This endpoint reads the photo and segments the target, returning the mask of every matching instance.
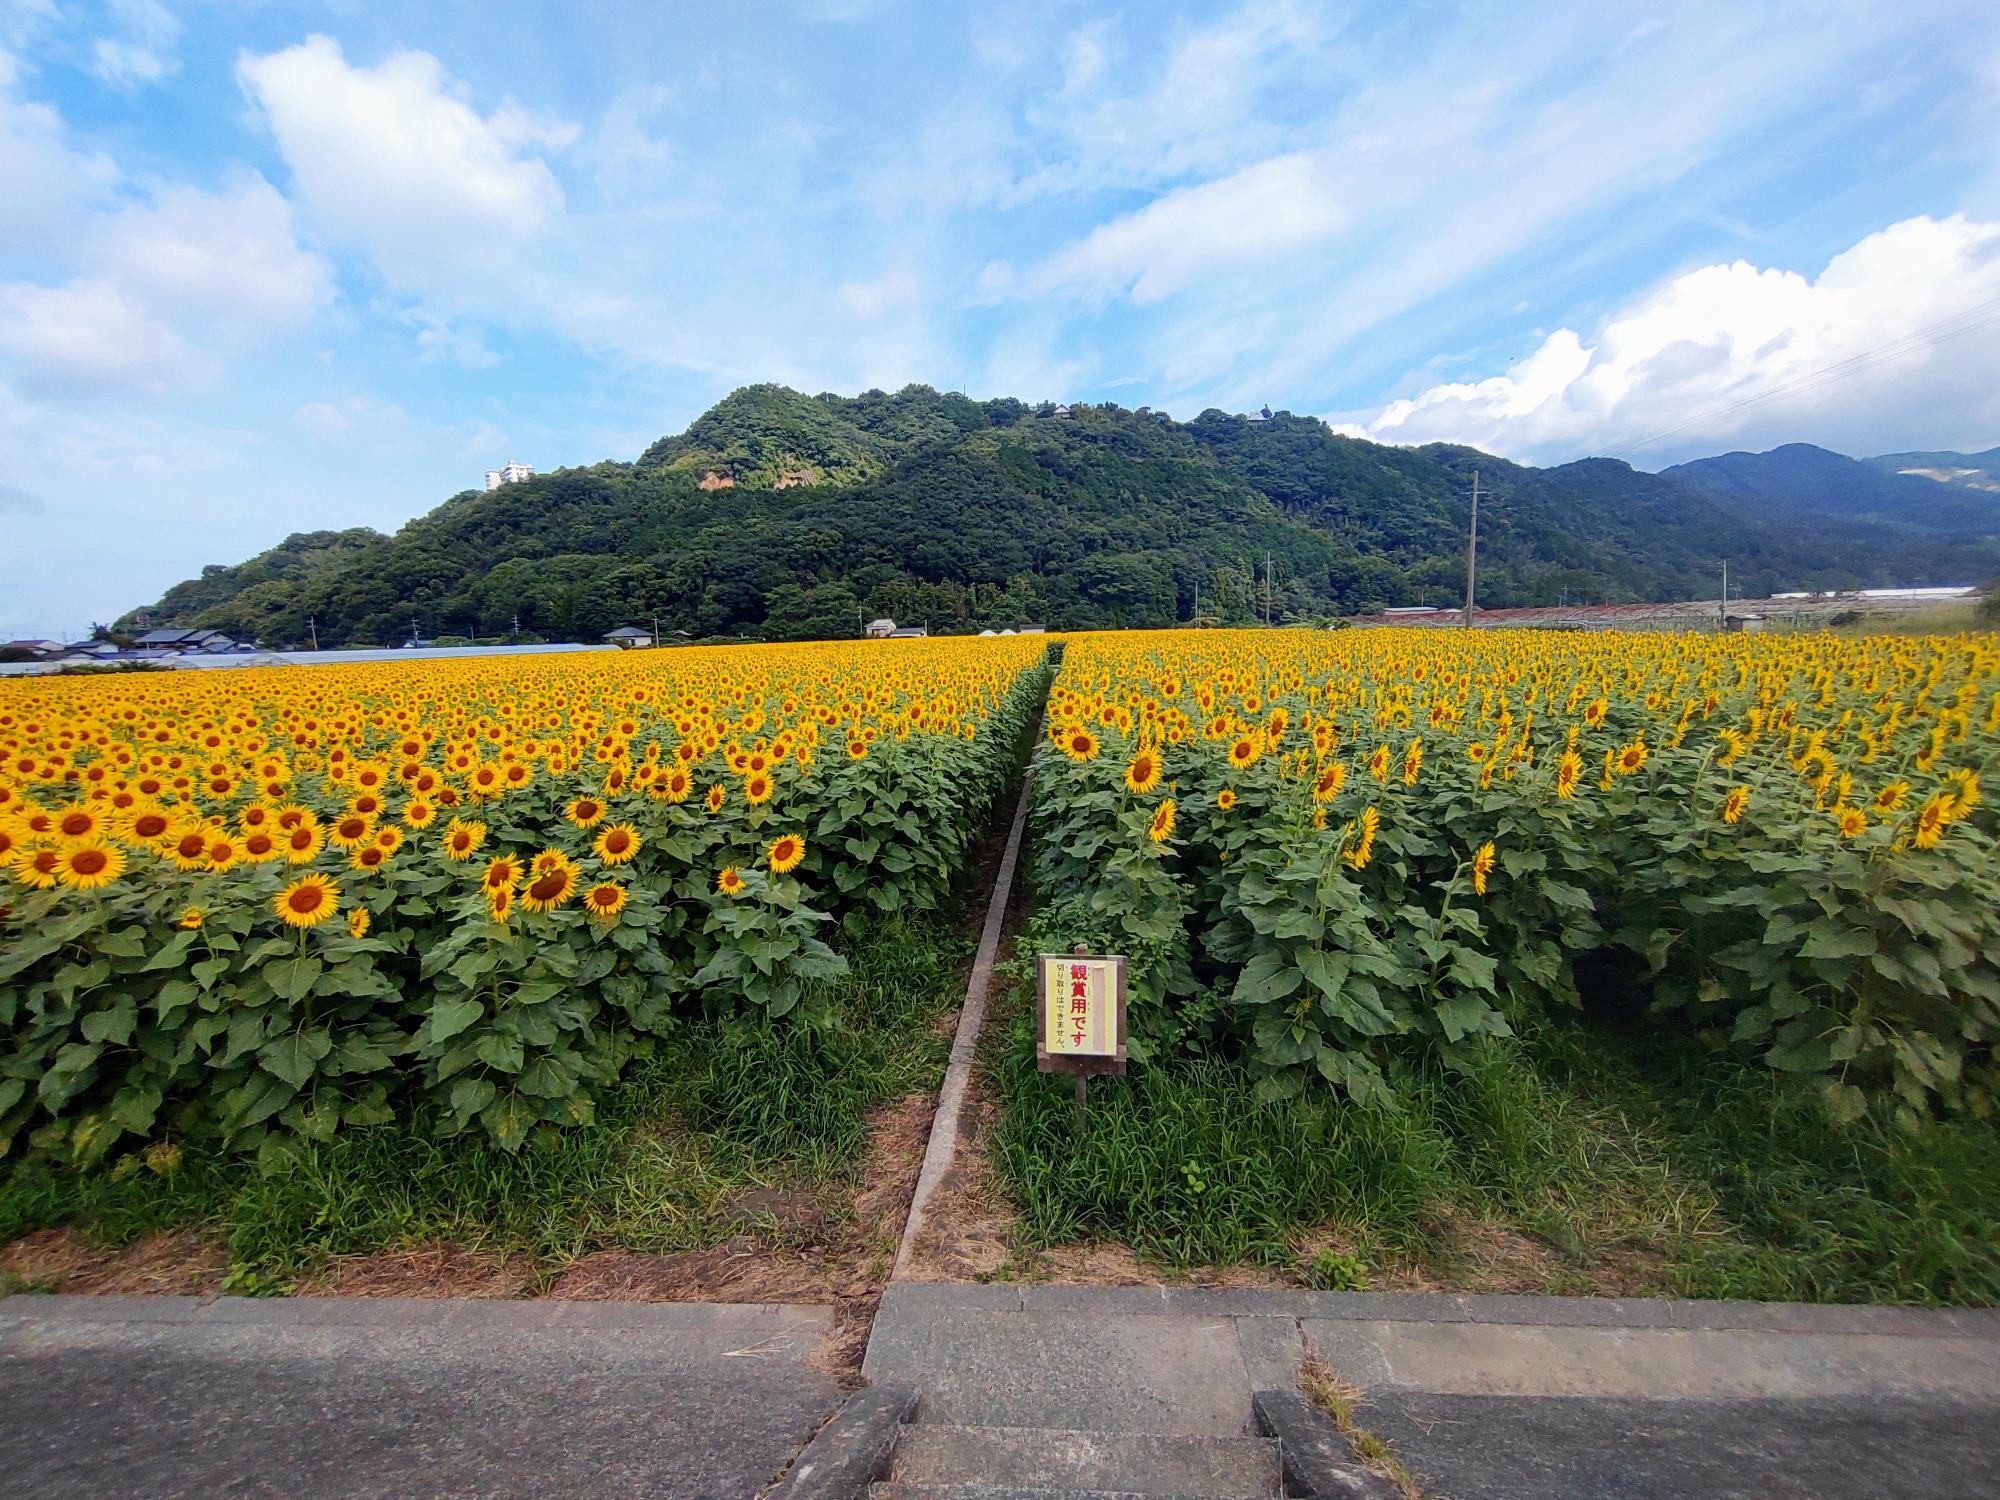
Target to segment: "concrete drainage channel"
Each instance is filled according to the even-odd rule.
[[[1262,1390],[1253,1395],[1251,1421],[1238,1426],[1238,1435],[1150,1430],[1150,1425],[1099,1429],[943,1421],[921,1422],[923,1392],[891,1380],[855,1392],[807,1445],[772,1495],[790,1500],[1171,1500],[1261,1500],[1284,1495],[1396,1500],[1396,1486],[1349,1460],[1346,1442],[1332,1422],[1292,1389]],[[929,1205],[952,1165],[1032,797],[1032,768],[1024,775],[975,956],[923,1162],[892,1272],[890,1290],[913,1285],[908,1278]]]
[[[918,1412],[921,1397],[906,1388],[878,1387],[855,1394],[801,1456],[779,1493],[797,1500],[1169,1500],[1270,1500],[1279,1496],[1396,1500],[1396,1486],[1347,1460],[1344,1440],[1329,1420],[1294,1391],[1257,1392],[1254,1399],[1256,1435],[1239,1438],[947,1424],[908,1425]]]

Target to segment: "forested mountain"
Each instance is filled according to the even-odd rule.
[[[1985,473],[1986,466],[2000,471],[2000,449],[1986,454],[1913,453],[1858,460],[1807,444],[1791,444],[1762,453],[1734,452],[1678,465],[1662,471],[1665,476],[1763,517],[1782,522],[1803,522],[1824,517],[1871,522],[1909,532],[1990,538],[2000,534],[2000,485]]]
[[[1621,601],[1712,595],[1723,555],[1740,591],[1972,581],[2000,570],[2000,550],[1858,520],[1799,517],[1601,459],[1536,470],[1456,447],[1395,448],[1337,436],[1317,419],[1280,414],[1266,422],[1209,411],[1187,424],[1110,405],[1031,408],[1013,399],[978,402],[919,386],[850,398],[746,387],[632,463],[606,462],[453,498],[386,539],[371,531],[300,535],[238,568],[209,568],[151,608],[152,623],[214,627],[273,646],[298,642],[314,616],[322,644],[393,643],[409,634],[491,636],[511,630],[585,639],[632,621],[701,636],[839,637],[879,614],[953,630],[1039,621],[1059,627],[1173,624],[1195,616],[1245,621],[1263,609],[1263,559],[1274,561],[1273,614],[1292,620],[1460,598],[1472,470],[1481,471],[1481,601],[1495,606],[1557,598]]]
[[[2000,496],[2000,446],[1983,452],[1921,451],[1880,455],[1863,461],[1873,466],[1903,475],[1918,477],[1951,487],[1969,489]]]

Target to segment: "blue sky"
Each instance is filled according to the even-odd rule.
[[[847,391],[919,381],[978,394],[1148,403],[1181,415],[1271,403],[1386,441],[1464,440],[1534,463],[1608,452],[1652,468],[1699,453],[1806,439],[1850,452],[2000,444],[2000,7],[1979,3],[1380,5],[792,3],[303,5],[274,0],[0,0],[0,593],[0,636],[77,632],[212,562],[234,562],[296,530],[363,524],[392,530],[511,457],[545,468],[633,455],[745,381]]]

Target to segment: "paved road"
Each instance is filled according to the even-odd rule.
[[[14,1297],[0,1300],[0,1494],[38,1497],[430,1495],[748,1497],[767,1484],[840,1400],[834,1381],[806,1363],[834,1327],[828,1308],[553,1302]]]
[[[1413,1296],[1021,1286],[929,1286],[892,1284],[877,1316],[864,1373],[923,1391],[919,1422],[1226,1437],[1245,1431],[1253,1389],[1288,1387],[1308,1345],[1363,1391],[1361,1421],[1393,1444],[1430,1492],[1460,1500],[1874,1500],[1893,1494],[1968,1500],[2000,1496],[2000,1313],[1516,1297]]]

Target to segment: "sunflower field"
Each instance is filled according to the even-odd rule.
[[[443,1134],[477,1129],[512,1149],[538,1130],[589,1123],[599,1093],[681,1013],[758,1012],[810,1021],[845,964],[837,944],[937,906],[961,868],[1047,687],[1042,642],[1011,639],[717,648],[0,682],[0,1156],[28,1150],[93,1162],[116,1147],[200,1139],[241,1151],[400,1117],[433,1119]]]
[[[1294,1096],[1318,1078],[1358,1101],[1387,1101],[1413,1048],[1463,1060],[1532,1007],[1572,1007],[1612,992],[1649,1006],[1659,1027],[1687,1027],[1818,1088],[1837,1119],[1878,1108],[1910,1125],[1931,1114],[1993,1110],[2000,1017],[2000,860],[1982,784],[2000,750],[2000,638],[1389,631],[1105,633],[1070,638],[1037,754],[1036,867],[1042,935],[1130,955],[1134,1053],[1243,1056],[1269,1097]]]

